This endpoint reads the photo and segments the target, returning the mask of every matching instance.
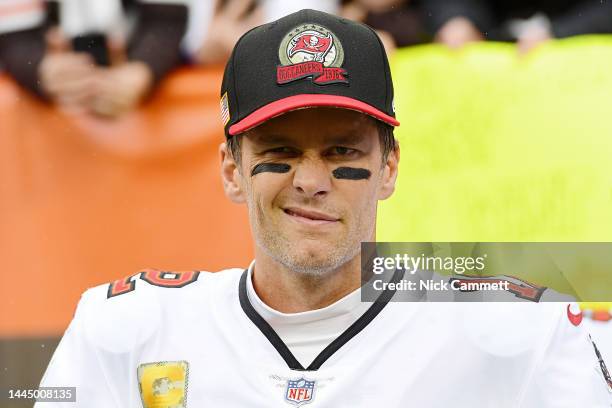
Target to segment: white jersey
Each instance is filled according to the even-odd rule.
[[[239,268],[216,273],[199,272],[173,273],[151,270],[84,292],[74,317],[48,367],[41,386],[76,386],[77,403],[43,403],[35,407],[131,407],[286,407],[307,405],[313,407],[438,407],[442,408],[509,407],[610,407],[611,393],[592,345],[581,326],[569,322],[565,304],[545,303],[420,303],[386,302],[394,294],[388,291],[307,366],[303,366],[250,303],[247,293],[247,272]]]

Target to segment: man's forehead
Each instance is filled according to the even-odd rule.
[[[303,135],[292,132],[280,133],[274,133],[262,131],[258,132],[251,131],[246,135],[249,140],[257,144],[276,145],[281,144],[294,143],[302,141],[313,140],[312,138],[307,138]],[[340,133],[334,132],[324,136],[316,138],[316,141],[324,142],[327,144],[358,144],[365,141],[368,136],[367,132],[351,129]]]
[[[295,112],[291,112],[273,119],[247,132],[246,136],[255,143],[272,144],[306,141],[321,141],[326,143],[347,144],[355,144],[360,143],[370,138],[377,133],[376,120],[360,113],[339,109],[305,109]]]

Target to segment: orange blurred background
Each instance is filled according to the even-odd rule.
[[[224,139],[219,113],[219,91],[222,74],[221,68],[195,69],[180,70],[167,78],[153,97],[139,110],[113,121],[61,112],[31,97],[5,76],[0,76],[0,258],[2,263],[0,293],[0,360],[3,367],[3,387],[31,382],[36,385],[56,343],[71,319],[80,295],[86,289],[136,272],[147,267],[169,270],[217,270],[232,267],[246,267],[253,256],[246,209],[231,203],[224,196],[219,174],[218,146]],[[39,353],[30,373],[14,372],[15,367],[27,366],[27,355]]]

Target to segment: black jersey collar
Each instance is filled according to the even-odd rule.
[[[248,299],[247,288],[248,269],[243,272],[240,279],[239,286],[239,299],[241,307],[247,316],[270,342],[287,364],[290,369],[302,371],[316,371],[337,351],[345,344],[365,328],[385,307],[395,293],[395,290],[386,289],[362,316],[360,317],[340,335],[319,353],[319,354],[306,369],[295,357],[291,351],[265,319],[256,311]],[[402,276],[402,271],[397,270],[392,277],[391,282],[395,283],[399,282]]]

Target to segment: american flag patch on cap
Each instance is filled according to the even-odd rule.
[[[230,115],[228,102],[227,91],[221,98],[220,102],[221,112],[221,117],[223,125],[224,126],[227,124],[230,119]]]

